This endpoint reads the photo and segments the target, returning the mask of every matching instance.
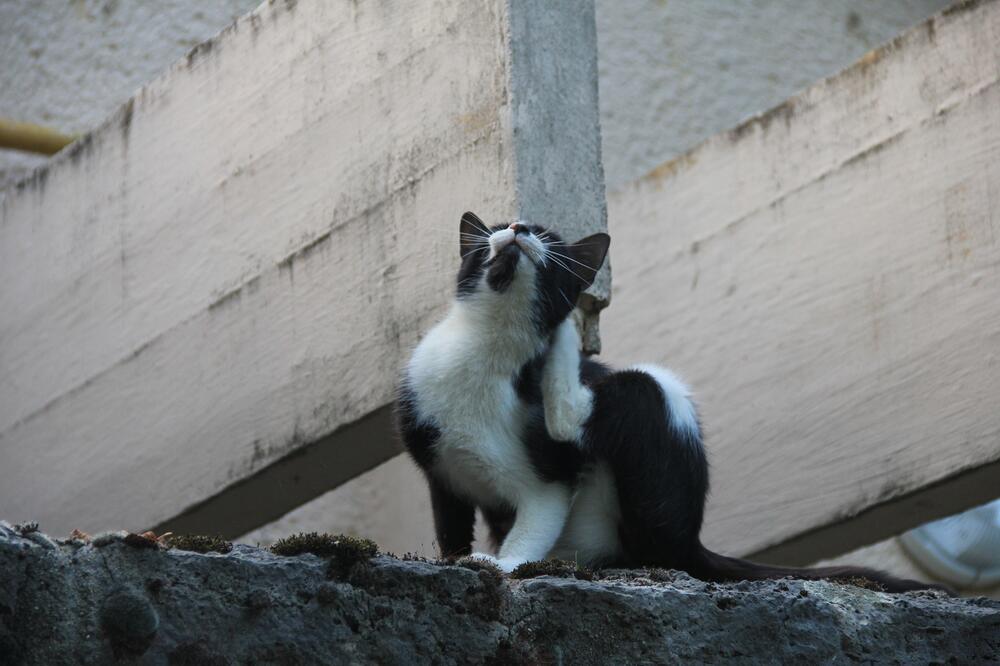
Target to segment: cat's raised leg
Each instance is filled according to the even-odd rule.
[[[548,352],[542,376],[542,389],[546,428],[550,437],[558,441],[574,441],[578,443],[582,440],[582,427],[591,414],[593,399],[592,391],[580,382],[580,339],[574,321],[568,317],[555,331],[552,344]]]
[[[569,513],[571,502],[571,489],[567,484],[551,483],[539,487],[526,494],[519,502],[514,523],[502,544],[497,557],[479,553],[472,555],[473,558],[489,561],[508,573],[524,563],[544,559],[553,548],[563,529]]]

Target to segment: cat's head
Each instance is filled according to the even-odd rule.
[[[467,211],[462,217],[460,227],[460,246],[462,262],[457,279],[457,298],[477,300],[481,307],[501,309],[508,308],[532,308],[533,317],[542,331],[551,331],[569,315],[581,293],[591,285],[604,261],[611,238],[605,233],[594,234],[574,243],[565,242],[556,232],[538,226],[520,222],[489,227],[473,213]]]

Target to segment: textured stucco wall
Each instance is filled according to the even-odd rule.
[[[608,187],[613,190],[747,116],[772,106],[821,77],[833,73],[878,44],[948,4],[948,0],[686,0],[597,0],[603,153]],[[17,2],[0,2],[0,115],[43,124],[69,132],[83,132],[96,126],[134,91],[194,46],[258,4],[260,0],[70,0],[34,0],[30,6]],[[0,185],[42,162],[44,158],[0,150]]]
[[[135,91],[191,49],[261,3],[259,0],[38,0],[0,2],[0,116],[40,124],[71,133],[83,133],[97,126]],[[0,150],[0,188],[45,161],[45,157]]]
[[[945,0],[597,0],[603,150],[607,187],[612,191],[709,137],[777,104],[821,78],[831,75],[873,48],[950,3]]]

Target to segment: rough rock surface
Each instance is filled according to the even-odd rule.
[[[378,557],[335,568],[313,554],[286,557],[239,544],[226,554],[187,552],[117,535],[58,543],[36,531],[0,525],[0,664],[101,664],[111,662],[165,664],[460,663],[605,663],[713,662],[727,656],[738,661],[956,663],[982,663],[1000,660],[1000,601],[955,599],[931,591],[894,596],[848,585],[793,580],[727,585],[704,584],[681,573],[654,570],[601,572],[592,580],[548,577],[512,581],[491,570]]]

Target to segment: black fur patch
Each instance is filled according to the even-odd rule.
[[[608,462],[615,477],[622,513],[620,536],[630,564],[688,569],[697,556],[700,546],[699,537],[708,485],[708,465],[702,443],[696,436],[680,435],[671,428],[664,395],[658,384],[647,374],[636,371],[621,371],[609,375],[594,386],[594,412],[585,426],[585,446],[589,453]]]
[[[435,459],[434,447],[440,436],[440,432],[437,427],[420,421],[417,412],[413,392],[403,379],[398,389],[395,412],[396,428],[407,450],[419,467],[427,472],[433,464]]]
[[[536,474],[542,479],[549,482],[561,482],[575,486],[584,458],[576,443],[555,441],[549,436],[544,419],[544,409],[541,381],[545,358],[542,354],[524,365],[514,379],[514,386],[520,400],[527,407],[528,415],[525,434],[523,440]]]
[[[474,534],[475,510],[474,506],[453,493],[443,484],[428,473],[427,475],[434,517],[435,531],[441,555],[447,558],[459,557],[470,554]]]
[[[513,525],[515,517],[515,511],[509,508],[481,507],[484,519],[488,526],[490,534],[490,540],[494,548],[498,549]]]
[[[487,262],[486,283],[492,290],[502,293],[508,289],[514,278],[522,252],[521,248],[516,243],[511,243],[497,253],[497,255]]]

